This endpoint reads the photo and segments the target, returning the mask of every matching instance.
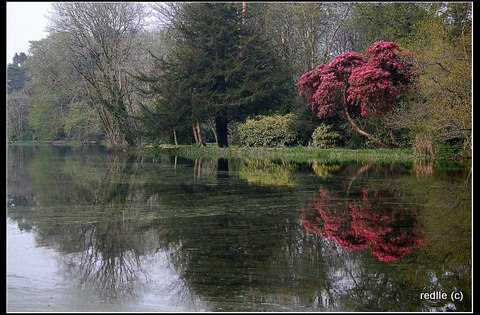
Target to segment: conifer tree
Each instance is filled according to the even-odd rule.
[[[150,81],[158,93],[157,98],[164,100],[170,100],[168,108],[174,102],[183,102],[176,108],[188,112],[188,115],[175,115],[179,117],[190,117],[189,123],[214,121],[218,147],[228,147],[228,124],[232,121],[239,121],[250,115],[274,108],[280,104],[284,95],[288,92],[289,81],[283,66],[276,58],[259,31],[248,25],[248,17],[243,19],[241,4],[229,3],[186,3],[176,8],[175,14],[171,14],[170,23],[176,34],[176,41],[168,56],[157,60],[156,80],[150,76]],[[174,88],[167,88],[173,84]]]

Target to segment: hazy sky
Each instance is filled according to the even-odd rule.
[[[51,8],[51,2],[7,2],[7,63],[11,63],[15,53],[23,52],[28,53],[29,43],[30,40],[38,40],[46,37],[47,35],[45,28],[47,27],[48,21],[47,17]]]

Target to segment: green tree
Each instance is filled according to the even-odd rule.
[[[445,5],[436,4],[430,6],[428,15],[419,23],[405,47],[416,53],[420,71],[418,90],[418,94],[413,104],[403,108],[392,117],[389,123],[396,128],[405,128],[410,131],[412,142],[419,141],[429,145],[433,142],[437,149],[444,147],[455,148],[456,151],[464,149],[469,156],[472,133],[472,17],[472,4],[460,3],[451,3]]]
[[[25,140],[26,136],[31,133],[28,122],[29,105],[28,85],[28,81],[25,64],[28,58],[25,53],[21,52],[20,54],[16,53],[12,59],[12,63],[7,65],[7,123],[8,133],[7,135],[9,140],[18,141]]]
[[[92,141],[96,142],[103,136],[103,132],[101,122],[99,117],[95,110],[88,102],[82,101],[70,104],[65,119],[64,132],[67,137],[85,145],[88,145]]]
[[[404,40],[409,38],[418,23],[422,20],[426,13],[425,4],[415,3],[389,3],[358,3],[353,5],[351,15],[346,24],[351,31],[357,33],[357,50],[365,50],[371,43],[382,40],[399,42],[400,46],[404,44]]]
[[[8,94],[7,103],[8,125],[8,139],[12,141],[19,141],[26,140],[27,136],[31,134],[31,131],[28,123],[29,105],[29,96],[22,90],[18,91],[13,91]]]
[[[21,90],[25,85],[27,81],[27,78],[24,66],[25,62],[28,58],[25,53],[21,52],[20,55],[17,52],[12,59],[12,63],[7,65],[7,83],[8,93],[15,91]]]
[[[85,89],[91,102],[96,108],[106,132],[108,145],[112,148],[120,148],[137,145],[136,127],[131,117],[134,113],[132,78],[129,74],[132,70],[132,65],[138,57],[137,52],[141,43],[138,35],[142,30],[146,13],[144,5],[139,3],[54,3],[53,7],[55,11],[52,20],[51,33],[62,33],[65,37],[64,47],[69,53],[71,63],[85,84]]]
[[[68,133],[65,133],[65,126],[70,104],[81,101],[86,99],[81,78],[76,72],[74,67],[70,64],[68,51],[65,51],[64,40],[65,38],[63,34],[52,34],[38,41],[30,41],[30,57],[25,66],[31,81],[31,96],[30,100],[31,106],[29,117],[30,124],[34,130],[36,137],[41,140],[53,140],[68,137]]]
[[[202,4],[187,3],[170,7],[171,11],[167,12],[171,26],[176,32],[176,42],[170,54],[161,65],[160,72],[163,76],[163,82],[175,85],[174,89],[160,89],[161,98],[168,100],[176,99],[182,103],[176,110],[186,110],[191,123],[214,121],[217,142],[220,147],[228,147],[228,124],[232,121],[240,121],[248,115],[279,106],[288,90],[288,78],[283,66],[277,59],[260,32],[250,25],[248,18],[242,18],[240,9],[236,3]]]

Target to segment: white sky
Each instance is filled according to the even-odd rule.
[[[12,59],[15,53],[26,52],[28,55],[29,41],[34,40],[39,40],[47,36],[46,28],[48,23],[48,16],[51,9],[51,2],[7,2],[7,54],[7,64],[12,62]]]

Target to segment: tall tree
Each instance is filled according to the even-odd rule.
[[[417,143],[426,138],[437,146],[448,146],[452,148],[465,149],[464,153],[471,154],[472,124],[472,63],[473,59],[472,48],[472,3],[436,3],[430,5],[428,14],[417,26],[405,46],[410,50],[416,53],[419,65],[419,96],[414,104],[393,117],[390,123],[399,128],[407,128],[418,139],[411,139]]]
[[[142,30],[146,11],[144,5],[139,3],[65,3],[53,3],[54,12],[51,22],[50,33],[65,33],[65,47],[70,51],[71,63],[82,77],[89,97],[100,117],[106,132],[108,145],[112,148],[122,148],[135,145],[137,142],[134,123],[131,117],[133,110],[133,101],[132,78],[128,73],[131,69],[132,60],[136,59],[135,53],[139,43],[137,35]]]
[[[73,137],[71,130],[74,124],[79,125],[86,123],[92,127],[89,132],[93,141],[101,134],[98,127],[98,114],[86,115],[92,111],[87,104],[88,100],[82,79],[70,62],[70,52],[65,49],[64,41],[65,37],[63,33],[50,34],[42,40],[30,41],[29,58],[25,65],[30,81],[31,89],[29,121],[37,139],[44,140],[51,140],[69,138]],[[81,117],[74,113],[82,112]],[[84,119],[88,117],[89,123]],[[76,104],[73,109],[71,104]],[[83,108],[79,110],[81,103]],[[74,138],[79,139],[78,134]]]
[[[8,139],[11,141],[21,141],[26,140],[26,136],[30,130],[28,121],[29,107],[29,97],[23,89],[19,91],[13,91],[8,94],[7,103],[7,114],[8,119],[7,123],[8,133]]]
[[[161,91],[166,98],[168,93],[175,98],[181,93],[187,104],[186,108],[194,121],[204,122],[214,120],[218,144],[221,148],[228,146],[228,125],[230,121],[242,119],[248,115],[279,105],[287,90],[288,79],[282,65],[271,51],[259,32],[249,25],[248,10],[246,16],[242,16],[242,4],[226,3],[186,3],[181,5],[175,5],[169,15],[170,24],[178,36],[176,43],[161,71],[169,82],[175,82],[177,89]]]
[[[17,52],[12,59],[12,63],[7,65],[7,84],[8,92],[17,91],[21,90],[25,86],[27,79],[25,68],[23,65],[28,58],[25,53],[21,52],[20,55]]]
[[[380,2],[378,3],[357,3],[352,6],[350,17],[344,23],[351,33],[357,35],[357,44],[355,48],[359,51],[363,51],[372,43],[381,40],[397,42],[402,45],[407,38],[411,35],[417,24],[422,20],[426,13],[425,4],[417,3],[408,3]]]
[[[28,81],[25,64],[28,58],[24,52],[19,53],[21,54],[15,53],[11,63],[7,65],[7,119],[8,136],[9,140],[18,141],[25,140],[26,136],[30,131],[28,120],[29,107],[30,107],[28,91]]]

